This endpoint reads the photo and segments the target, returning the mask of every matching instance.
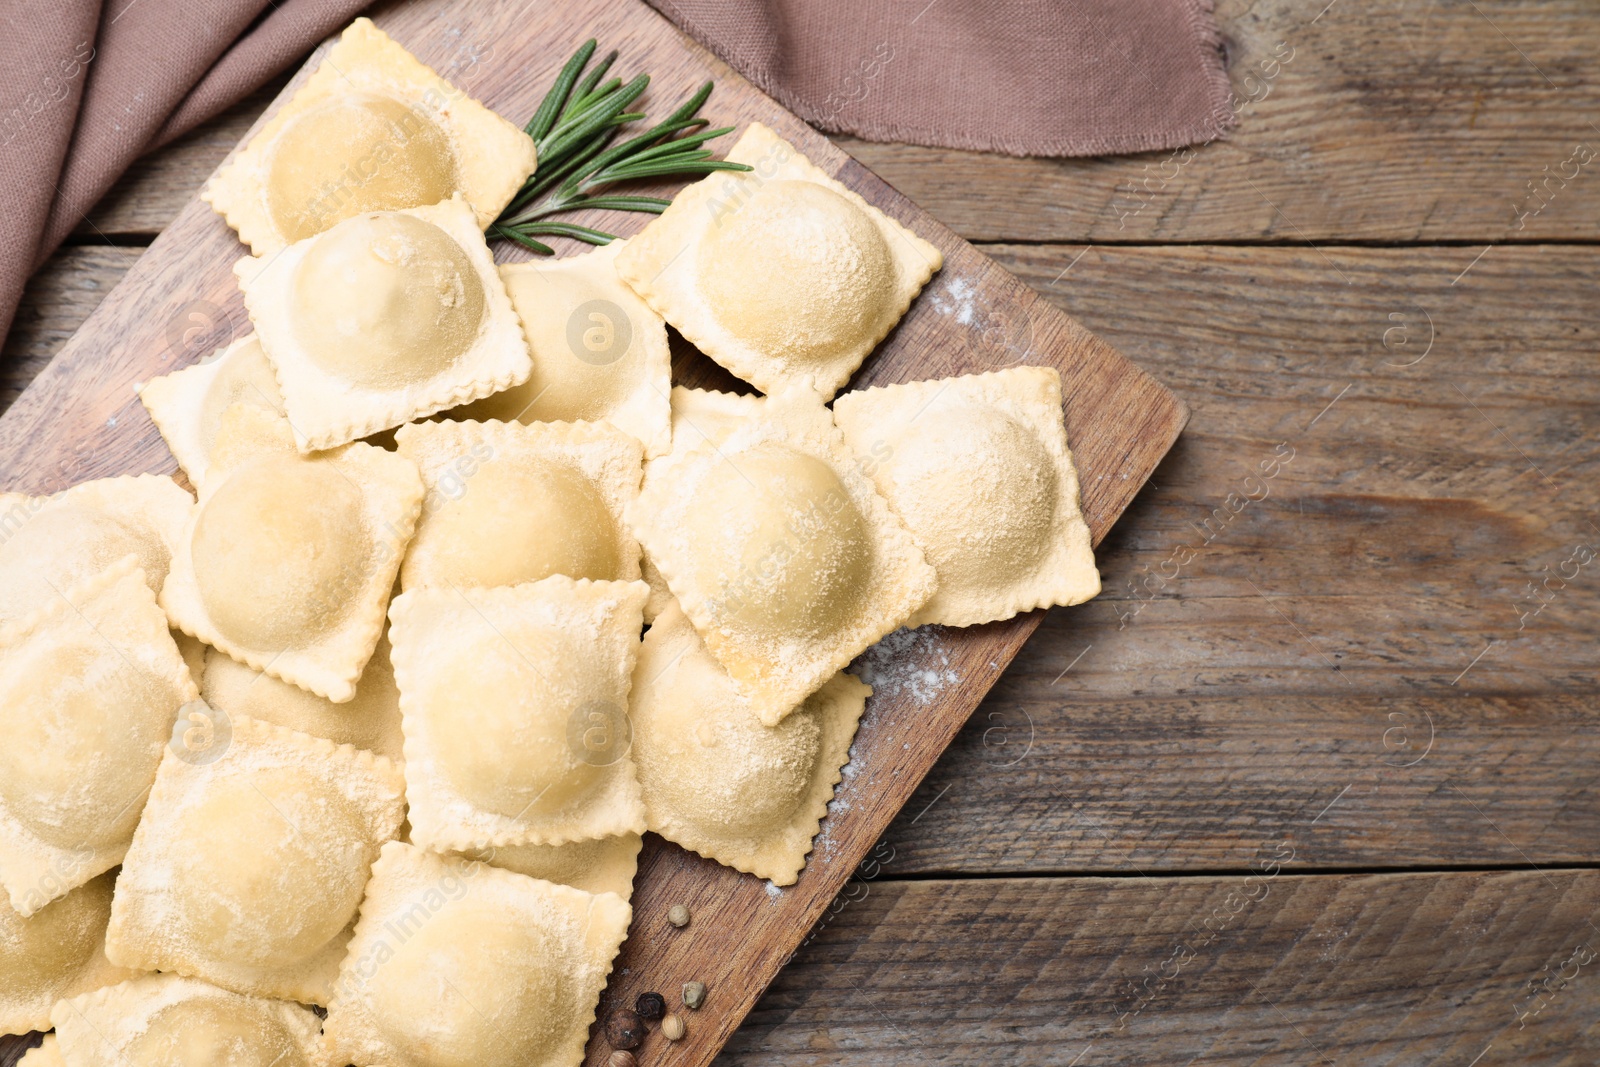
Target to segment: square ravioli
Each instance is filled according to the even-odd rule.
[[[629,520],[683,610],[764,723],[774,726],[862,651],[904,623],[933,593],[935,578],[920,549],[856,465],[820,396],[804,385],[766,398],[759,417],[717,444],[696,448],[681,460],[649,472]]]
[[[198,698],[197,690],[135,556],[128,556],[101,575],[77,585],[22,628],[0,638],[0,775],[0,876],[14,909],[25,917],[123,861],[181,706]]]
[[[341,704],[355,699],[358,678],[381,638],[386,605],[423,501],[423,486],[413,462],[362,442],[311,455],[298,454],[282,420],[265,410],[236,404],[224,413],[209,474],[193,516],[183,532],[161,600],[174,625],[255,669]]]
[[[105,933],[111,910],[114,876],[106,872],[25,918],[0,900],[0,972],[6,979],[0,986],[0,1034],[22,1034],[50,1028],[50,1010],[59,1001],[134,977],[134,973],[114,966],[105,958]]]
[[[355,933],[325,1025],[325,1046],[335,1062],[392,1067],[578,1067],[602,990],[632,918],[629,905],[610,893],[594,894],[399,843],[390,843],[375,866]]]
[[[17,1062],[17,1067],[66,1067],[66,1061],[62,1058],[57,1037],[53,1032],[45,1035],[40,1045],[28,1050]]]
[[[443,852],[531,843],[552,845],[644,830],[643,809],[628,746],[627,702],[638,651],[646,586],[641,582],[597,582],[555,576],[534,583],[493,589],[428,587],[400,594],[391,607],[394,665],[401,696],[412,841]]]
[[[429,205],[460,194],[475,207],[477,227],[485,230],[536,168],[535,143],[523,130],[481,105],[413,56],[363,17],[349,25],[309,79],[248,144],[220,168],[200,194],[258,255],[268,255],[359,213]]]
[[[530,877],[572,887],[591,893],[612,892],[625,901],[630,900],[643,838],[636,832],[557,845],[524,844],[469,850],[462,854],[467,858]]]
[[[164,974],[145,976],[58,1003],[52,1014],[63,1061],[71,1067],[96,1067],[105,1063],[126,1067],[174,1067],[187,1064],[248,1065],[263,1067],[329,1067],[319,1044],[320,1019],[308,1008],[286,1002],[236,994],[191,978]]]
[[[618,272],[662,317],[714,361],[767,394],[807,376],[830,399],[897,323],[943,261],[939,250],[820,170],[767,127],[753,122],[726,156],[728,160],[752,165],[752,172],[717,172],[687,187],[618,257]]]
[[[550,262],[524,262],[499,266],[500,274],[523,325],[533,358],[533,372],[526,382],[451,413],[451,417],[522,421],[603,421],[641,440],[647,456],[663,455],[670,446],[669,408],[670,354],[664,321],[616,275],[616,258],[628,242],[619,240],[591,252]]]
[[[909,623],[960,627],[1009,618],[1035,608],[1083,603],[1101,591],[1089,530],[1079,510],[1079,487],[1065,432],[1059,372],[1049,367],[1017,367],[984,374],[867,389],[842,395],[834,405],[834,419],[877,487],[909,529],[938,574],[938,589]]]
[[[50,497],[6,493],[0,501],[0,634],[25,622],[28,617],[46,607],[71,586],[99,574],[129,554],[135,554],[153,590],[159,591],[167,575],[173,551],[195,500],[169,476],[141,475],[87,481]]]
[[[114,963],[139,970],[173,972],[199,978],[235,992],[326,1005],[357,913],[367,877],[383,843],[395,838],[404,820],[404,779],[394,763],[370,753],[241,716],[208,747],[170,750],[163,760],[146,811],[120,874],[107,939],[107,953]]]
[[[268,722],[398,761],[403,758],[398,689],[394,682],[388,639],[383,638],[363,671],[353,700],[339,705],[251,668],[214,649],[206,652],[200,679],[200,695],[210,708],[233,719],[241,716]]]
[[[402,589],[430,586],[490,587],[522,584],[558,574],[601,581],[627,581],[640,578],[639,545],[623,519],[626,506],[636,497],[642,475],[642,447],[637,439],[603,423],[441,422],[409,424],[397,433],[398,451],[417,465],[426,488],[425,508],[401,569]]]
[[[244,258],[234,267],[263,351],[273,367],[298,447],[303,451],[328,449],[506,389],[527,380],[533,366],[522,329],[470,206],[460,196],[430,206],[354,215],[326,231],[263,258]]]
[[[634,759],[642,787],[649,829],[701,855],[783,886],[797,881],[845,767],[870,688],[848,674],[838,673],[773,728],[763,724],[676,605],[661,615],[645,636],[636,673],[631,709]]]
[[[198,488],[203,485],[222,414],[235,403],[261,407],[284,417],[284,403],[271,367],[254,333],[231,343],[199,363],[148,381],[137,387],[138,396],[191,484]]]
[[[702,445],[716,446],[759,413],[762,397],[674,386],[671,392],[672,446],[669,453],[646,461],[646,477],[659,477],[659,472]],[[645,609],[646,622],[652,621],[674,601],[666,582],[647,554],[643,554],[641,565],[643,578],[650,587],[651,593]]]

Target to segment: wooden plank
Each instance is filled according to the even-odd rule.
[[[1595,239],[1600,233],[1600,136],[1591,109],[1600,77],[1589,59],[1600,45],[1600,26],[1585,0],[1326,5],[1295,0],[1220,0],[1216,9],[1226,40],[1238,127],[1204,148],[1095,160],[1008,159],[980,154],[849,141],[844,148],[970,240],[1193,241],[1231,240],[1328,241],[1363,239],[1387,241]]]
[[[1295,844],[1270,841],[1255,878],[1232,877],[944,881],[857,880],[816,937],[780,978],[721,1057],[718,1064],[964,1064],[983,1062],[1098,1065],[1202,1062],[1221,1065],[1330,1063],[1469,1064],[1586,1065],[1595,1061],[1600,1005],[1582,946],[1594,951],[1600,880],[1595,871],[1568,871],[1297,877]],[[641,1058],[665,1055],[660,1036],[652,1036]]]
[[[717,1064],[810,1067],[820,1063],[918,1067],[988,1063],[1095,1067],[1202,1062],[1220,1067],[1332,1063],[1461,1064],[1589,1067],[1600,1050],[1596,965],[1579,963],[1599,947],[1600,872],[1567,870],[1305,877],[1294,873],[1305,852],[1297,838],[1266,839],[1250,877],[891,880],[894,863],[866,869],[746,1021]],[[742,980],[711,989],[705,1011],[687,1016],[692,1031],[723,996],[742,996]],[[679,1061],[656,1033],[641,1050],[640,1063]],[[0,1039],[0,1067],[10,1067],[21,1039]]]
[[[1297,877],[1298,842],[1266,841],[1254,877],[985,880],[855,883],[817,939],[782,976],[719,1061],[719,1065],[929,1067],[993,1063],[1086,1067],[1204,1064],[1220,1067],[1304,1067],[1315,1064],[1589,1066],[1600,1053],[1600,935],[1600,872],[1589,870]]]
[[[104,247],[71,247],[60,250],[30,281],[24,291],[10,332],[0,350],[0,413],[6,410],[135,262],[143,249]]]
[[[1551,453],[1583,445],[1595,397],[1588,369],[1595,338],[1586,303],[1595,252],[1579,248],[1499,248],[1452,287],[1471,249],[1330,251],[1331,263],[1289,248],[1093,249],[1052,289],[1049,284],[1082,248],[996,248],[1003,261],[1196,401],[1196,421],[1138,508],[1142,519],[1101,549],[1112,606],[1052,614],[889,832],[906,873],[1239,869],[1263,825],[1347,794],[1317,823],[1319,866],[1356,867],[1585,861],[1600,825],[1594,781],[1595,721],[1586,696],[1541,694],[1588,683],[1542,666],[1551,648],[1578,659],[1600,623],[1583,580],[1516,632],[1517,581],[1561,561],[1562,510],[1544,511],[1538,475],[1504,470],[1492,430],[1450,387],[1495,390],[1494,421],[1517,441],[1539,441],[1563,424]],[[1337,371],[1369,372],[1314,428],[1328,435],[1289,464],[1271,498],[1242,513],[1154,604],[1131,599],[1125,584],[1166,559],[1191,521],[1203,521],[1272,439],[1262,429],[1300,427],[1349,381]],[[1510,631],[1472,671],[1515,667],[1531,696],[1436,698],[1475,653],[1467,634],[1451,657],[1384,616],[1407,610],[1437,634],[1444,606],[1460,605],[1457,627],[1497,621]],[[1313,639],[1339,644],[1382,634],[1395,644],[1375,662],[1338,658],[1358,692],[1337,679],[1240,576],[1268,590],[1314,580],[1308,617],[1281,603]],[[78,252],[80,267],[41,287],[43,333],[63,337],[86,307],[71,295],[133,252]],[[1348,480],[1380,517],[1404,516],[1408,551],[1375,569],[1360,553],[1374,526],[1372,514],[1344,499]],[[1570,483],[1555,499],[1581,516],[1593,504],[1586,460],[1540,467]],[[1499,541],[1458,545],[1463,517],[1511,515],[1521,508],[1527,516],[1499,519]],[[1373,366],[1416,359],[1427,343],[1425,310],[1436,317],[1440,347],[1412,368]],[[1391,774],[1427,733],[1438,742],[1417,768]],[[1313,403],[1279,386],[1291,374],[1319,399]],[[1382,344],[1402,313],[1409,342]],[[1035,739],[1025,763],[1007,767],[1030,733]],[[1540,293],[1541,314],[1524,315],[1527,290]],[[1357,284],[1327,284],[1335,266]],[[1228,678],[1215,665],[1243,661]],[[1205,699],[1171,697],[1181,687]]]
[[[1591,105],[1600,75],[1590,60],[1600,46],[1600,26],[1585,0],[1403,4],[1338,4],[1317,17],[1324,4],[1285,0],[1221,0],[1216,9],[1225,38],[1240,125],[1220,142],[1194,150],[1090,160],[1023,159],[841,139],[841,146],[968,240],[1161,241],[1273,240],[1286,242],[1366,239],[1387,241],[1595,239],[1600,236],[1600,162],[1563,166],[1579,142],[1600,153]],[[169,221],[255,117],[246,107],[215,128],[138,170],[90,218],[106,234],[154,234]],[[1531,200],[1528,182],[1542,183],[1552,174],[1548,191]]]
[[[1180,430],[1187,412],[1164,388],[723,67],[642,5],[621,0],[596,0],[555,10],[487,9],[457,0],[423,0],[381,13],[379,23],[428,62],[444,67],[464,51],[480,57],[466,84],[486,103],[508,113],[525,114],[578,41],[593,33],[622,49],[620,68],[652,70],[657,100],[677,100],[709,75],[720,81],[707,116],[717,125],[764,120],[849,186],[941,247],[947,260],[941,274],[856,379],[858,385],[904,381],[992,369],[1026,359],[1060,366],[1068,396],[1065,415],[1084,483],[1081,504],[1097,540],[1105,533]],[[889,670],[922,670],[937,661],[948,683],[936,704],[923,706],[898,693],[873,698],[853,748],[853,767],[799,884],[781,891],[655,841],[641,857],[634,926],[602,1005],[631,1004],[642,983],[671,986],[692,974],[725,991],[675,1050],[676,1063],[707,1064],[1040,620],[1036,613],[988,626],[931,634],[927,643],[894,658]],[[217,343],[249,329],[230,274],[240,249],[228,229],[200,202],[192,201],[0,422],[0,468],[10,487],[42,492],[97,475],[172,468],[172,460],[131,392],[134,381],[194,360]],[[683,902],[701,916],[688,935],[663,937],[665,912]],[[609,1050],[596,1038],[588,1062],[602,1063]]]
[[[992,249],[1008,267],[1173,385],[1195,409],[1193,424],[1099,557],[1107,592],[1082,610],[1050,617],[1029,657],[1052,678],[1092,644],[1071,675],[1077,691],[1103,699],[1137,696],[1592,692],[1600,680],[1592,646],[1600,621],[1596,568],[1578,547],[1600,550],[1600,439],[1594,432],[1599,389],[1591,356],[1600,337],[1590,311],[1595,250],[1560,246],[1497,248],[1462,276],[1477,250],[1230,248],[1092,249],[1053,284],[1080,250],[1018,246]],[[1259,477],[1282,446],[1293,451],[1274,479]]]
[[[1514,697],[1352,696],[1109,700],[1050,686],[1051,676],[1030,669],[1036,650],[1031,642],[884,835],[894,876],[1248,870],[1262,841],[1292,832],[1303,847],[1296,868],[1313,870],[1582,864],[1594,862],[1600,831],[1600,714],[1591,695]]]

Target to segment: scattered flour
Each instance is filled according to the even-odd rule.
[[[969,280],[958,277],[951,277],[945,284],[935,289],[926,296],[936,310],[943,314],[952,315],[961,325],[971,325],[977,317],[975,299],[977,295],[976,287]]]
[[[908,694],[918,705],[927,705],[947,688],[960,682],[960,672],[951,666],[948,652],[932,627],[902,629],[890,634],[862,654],[856,665],[861,679],[872,687],[878,697]]]

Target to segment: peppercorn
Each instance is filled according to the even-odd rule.
[[[608,1060],[608,1067],[636,1067],[637,1061],[631,1052],[618,1050],[612,1053]]]
[[[681,904],[673,906],[669,911],[668,920],[674,927],[682,928],[688,925],[691,919],[691,914],[688,908]]]
[[[661,1022],[661,1033],[670,1041],[675,1042],[682,1039],[686,1032],[686,1025],[682,1016],[674,1013],[666,1016]]]
[[[621,1009],[612,1013],[606,1023],[605,1031],[608,1042],[616,1049],[635,1049],[643,1041],[646,1031],[645,1023],[636,1012],[626,1009]]]
[[[692,981],[683,985],[682,999],[685,1006],[691,1010],[698,1010],[704,1002],[707,990],[703,982]]]
[[[636,1002],[635,1010],[640,1017],[647,1021],[653,1021],[661,1019],[665,1013],[665,1000],[661,994],[653,992],[647,992],[639,995]]]

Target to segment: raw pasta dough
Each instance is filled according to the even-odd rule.
[[[642,582],[595,582],[558,576],[522,585],[489,589],[422,588],[397,596],[391,610],[395,671],[401,694],[412,840],[426,847],[449,851],[529,843],[554,845],[645,829],[638,786],[627,750],[627,700],[638,649],[646,587]]]
[[[608,425],[596,423],[432,422],[407,425],[398,434],[399,452],[417,464],[427,490],[424,511],[401,571],[402,588],[515,585],[559,574],[602,581],[631,580],[640,577],[638,544],[622,519],[625,508],[637,495],[641,474],[641,446],[636,439]]]
[[[615,261],[627,242],[620,240],[591,252],[550,262],[529,262],[501,265],[499,270],[526,332],[533,358],[533,373],[526,382],[452,413],[451,417],[523,421],[603,421],[640,439],[648,457],[665,453],[670,446],[669,416],[670,360],[665,322],[616,275]]]
[[[636,832],[558,845],[540,845],[534,844],[503,846],[468,851],[465,857],[518,873],[594,893],[613,892],[625,901],[630,900],[642,839]]]
[[[253,669],[214,649],[206,653],[201,681],[201,696],[210,706],[232,717],[244,716],[268,722],[396,760],[403,759],[403,739],[400,726],[399,693],[394,681],[387,638],[383,639],[364,669],[354,699],[340,705]]]
[[[768,398],[756,419],[715,446],[696,449],[681,460],[650,471],[629,519],[682,608],[763,722],[773,726],[866,648],[906,621],[934,590],[934,574],[910,536],[860,472],[818,395],[802,386]]]
[[[162,604],[177,627],[250,666],[340,704],[354,699],[358,677],[379,642],[388,597],[421,506],[423,488],[414,463],[363,442],[308,456],[296,452],[282,421],[263,409],[235,405],[224,414],[212,466],[197,509],[179,544],[172,573],[162,592]]]
[[[630,241],[618,259],[618,273],[672,325],[714,361],[768,394],[810,376],[825,398],[831,398],[900,319],[943,260],[940,251],[830,177],[766,127],[753,122],[726,157],[755,167],[751,172],[715,173],[681,191],[661,217]]]
[[[143,977],[60,1002],[52,1013],[62,1057],[68,1067],[213,1067],[331,1067],[320,1049],[318,1016],[300,1005],[231,993],[191,978],[165,974]]]
[[[166,756],[119,880],[107,942],[108,957],[125,967],[184,973],[237,992],[326,1005],[371,865],[383,843],[394,838],[404,820],[404,782],[398,767],[369,753],[256,720],[241,717],[230,722],[231,737],[215,757],[185,758],[175,750]]]
[[[636,675],[631,710],[634,734],[633,756],[638,770],[650,829],[700,854],[782,886],[796,882],[836,787],[871,688],[847,674],[837,674],[774,727],[764,726],[675,605],[662,614],[645,636]]]
[[[672,446],[670,454],[646,461],[646,471],[656,476],[668,466],[702,446],[716,447],[736,430],[757,415],[763,402],[761,397],[674,386],[671,392],[672,429]],[[645,611],[646,622],[652,621],[674,601],[665,579],[646,553],[642,555],[642,577],[650,586],[651,592]]]
[[[138,390],[139,397],[188,479],[197,488],[203,485],[223,412],[235,404],[252,405],[284,416],[284,404],[273,371],[253,333],[226,346],[205,361],[144,383]]]
[[[79,585],[34,617],[30,625],[0,639],[0,810],[0,875],[13,907],[25,917],[119,863],[129,846],[181,705],[197,698],[197,690],[136,559],[130,555],[102,574]]]
[[[384,1064],[388,1067],[578,1067],[601,991],[631,919],[630,906],[611,893],[594,894],[392,842],[375,865],[324,1033],[330,1054],[338,1063]]]
[[[468,203],[458,197],[431,206],[357,215],[271,256],[241,259],[234,268],[263,351],[273,367],[297,445],[302,451],[325,450],[525,382],[532,366],[523,332]]]
[[[51,497],[31,497],[20,494],[0,494],[0,634],[54,601],[74,584],[96,576],[128,554],[135,554],[153,590],[159,591],[169,569],[171,554],[195,500],[168,476],[144,475],[87,481]]]
[[[50,1027],[50,1011],[57,1001],[133,977],[133,973],[111,965],[104,955],[105,934],[111,908],[114,876],[107,872],[25,918],[0,900],[0,994],[0,1034],[22,1034]]]
[[[200,195],[222,215],[256,255],[267,255],[359,213],[430,205],[460,193],[476,208],[476,225],[486,229],[536,167],[532,139],[428,68],[363,17],[347,28],[317,70],[250,143],[222,167]]]
[[[906,524],[938,573],[938,589],[910,623],[964,626],[1004,619],[1035,608],[1082,603],[1100,591],[1089,530],[1078,508],[1078,485],[1063,425],[1060,376],[1054,368],[1020,367],[986,374],[868,389],[841,395],[834,407],[836,421],[881,493]]]

